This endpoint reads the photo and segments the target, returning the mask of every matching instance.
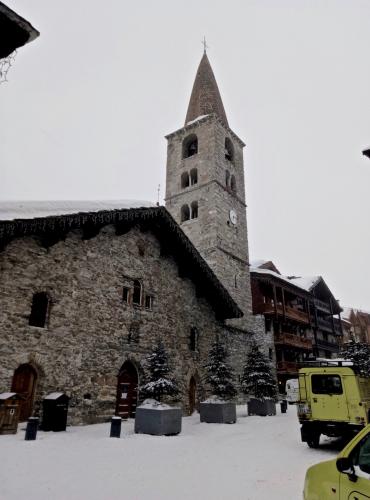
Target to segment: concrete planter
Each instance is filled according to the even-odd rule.
[[[276,415],[276,405],[274,400],[268,399],[263,400],[252,398],[248,403],[248,415],[257,415],[259,416]]]
[[[182,419],[182,412],[181,408],[163,408],[159,409],[153,408],[139,407],[136,409],[135,422],[135,433],[139,433],[155,435],[175,435],[181,433]]]
[[[236,414],[236,404],[231,402],[218,403],[204,402],[200,402],[200,421],[208,423],[235,423],[237,419]]]

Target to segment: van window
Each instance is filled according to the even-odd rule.
[[[341,380],[340,376],[336,375],[312,375],[311,379],[312,391],[315,394],[342,394],[343,392],[342,387]]]

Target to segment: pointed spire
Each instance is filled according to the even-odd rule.
[[[199,65],[193,87],[185,121],[185,125],[189,122],[200,116],[214,113],[221,119],[226,126],[228,126],[228,122],[215,77],[213,72],[205,50]]]

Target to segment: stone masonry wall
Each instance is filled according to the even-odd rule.
[[[196,297],[195,287],[190,280],[179,277],[177,266],[173,258],[160,256],[160,242],[150,233],[141,233],[138,228],[118,237],[113,227],[107,225],[95,238],[83,240],[79,231],[68,233],[67,238],[46,250],[32,237],[13,240],[0,255],[0,392],[10,390],[14,370],[21,364],[31,362],[39,373],[36,395],[35,410],[37,414],[43,396],[50,392],[61,390],[71,396],[69,423],[87,423],[104,421],[114,414],[116,403],[117,375],[123,363],[129,359],[137,366],[140,378],[143,372],[143,361],[158,337],[164,341],[181,388],[181,401],[185,412],[188,407],[188,387],[191,376],[197,379],[199,400],[207,395],[207,389],[202,382],[204,365],[211,344],[218,335],[226,339],[232,352],[235,371],[239,375],[248,348],[246,335],[229,334],[222,323],[216,320],[214,312],[207,301]],[[40,291],[47,292],[52,299],[46,328],[31,327],[28,323],[33,294]],[[141,280],[145,292],[153,296],[152,311],[122,301],[122,286],[132,286],[134,278]],[[199,352],[192,352],[189,347],[190,328],[195,326],[199,332]],[[133,324],[138,325],[139,342],[129,342],[129,330]],[[84,399],[84,394],[90,394],[92,399]]]

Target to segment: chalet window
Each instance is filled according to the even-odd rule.
[[[146,295],[145,298],[145,308],[148,309],[152,309],[153,299],[154,298],[150,295]]]
[[[188,205],[183,205],[181,208],[181,222],[182,222],[186,221],[190,219],[190,209]]]
[[[189,176],[188,172],[184,172],[181,176],[181,188],[185,189],[183,188],[189,187]]]
[[[191,219],[195,219],[198,218],[198,203],[199,202],[195,201],[191,203]]]
[[[225,159],[226,159],[231,162],[233,162],[234,158],[234,148],[232,143],[230,139],[226,137],[225,142]]]
[[[122,299],[124,302],[129,303],[129,301],[130,289],[127,287],[123,287],[122,298]]]
[[[194,352],[198,351],[198,339],[199,335],[198,331],[196,327],[192,327],[190,331],[190,350]]]
[[[135,280],[134,282],[133,291],[133,296],[132,301],[134,305],[141,305],[142,290],[142,286],[139,280]]]
[[[190,171],[190,183],[192,187],[194,185],[198,183],[198,178],[197,169],[195,168]]]
[[[198,153],[198,140],[196,134],[192,134],[186,138],[183,142],[183,158],[187,158],[192,156]]]
[[[46,322],[49,304],[49,298],[46,292],[40,292],[33,295],[30,317],[29,318],[29,325],[32,326],[44,328]]]
[[[234,175],[231,175],[230,182],[230,188],[233,193],[236,193],[236,180]]]

